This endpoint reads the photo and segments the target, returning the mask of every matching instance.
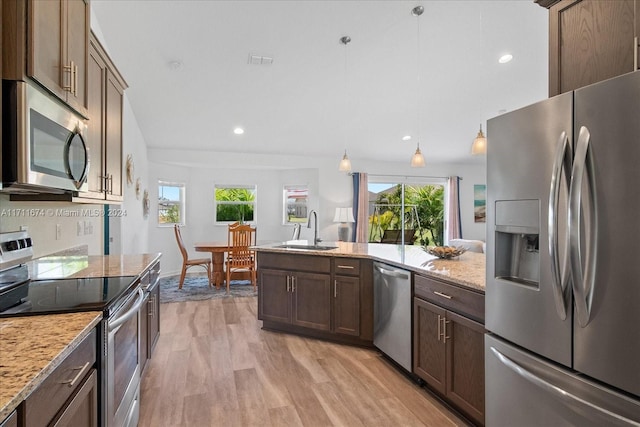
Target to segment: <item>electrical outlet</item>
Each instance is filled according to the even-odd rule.
[[[62,236],[62,228],[61,224],[56,224],[56,240],[60,240]]]
[[[77,224],[77,236],[81,236],[83,233],[83,228],[82,221],[78,221]]]
[[[24,225],[21,225],[20,227],[20,231],[28,231],[28,226]]]

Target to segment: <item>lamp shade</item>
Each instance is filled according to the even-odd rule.
[[[355,221],[352,208],[348,207],[338,207],[335,211],[335,215],[333,221],[334,222],[347,223],[347,222],[351,223],[355,222]]]
[[[487,145],[487,140],[482,131],[482,127],[480,124],[480,129],[477,135],[472,144],[471,151],[471,155],[478,155],[486,153]]]
[[[339,171],[344,172],[350,172],[351,170],[351,164],[350,160],[347,155],[346,150],[341,161],[340,162],[339,167]]]
[[[423,155],[421,152],[418,144],[416,151],[412,157],[411,160],[411,167],[425,167],[425,160]]]

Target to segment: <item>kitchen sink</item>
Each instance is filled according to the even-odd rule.
[[[278,248],[293,249],[308,250],[317,250],[315,251],[330,250],[335,249],[338,247],[336,246],[314,245],[292,244],[285,244],[276,246],[274,247]]]

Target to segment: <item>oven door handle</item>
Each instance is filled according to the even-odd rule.
[[[107,322],[109,323],[108,329],[110,333],[117,329],[124,323],[137,314],[143,303],[145,296],[143,289],[139,288],[137,292],[138,296],[138,301],[125,313],[116,318],[112,321]]]

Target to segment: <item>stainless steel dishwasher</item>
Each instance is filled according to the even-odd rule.
[[[408,371],[412,372],[411,329],[411,273],[405,270],[374,261],[374,346]]]

